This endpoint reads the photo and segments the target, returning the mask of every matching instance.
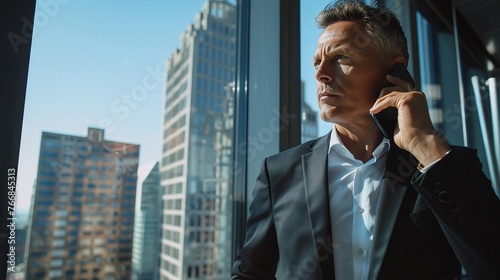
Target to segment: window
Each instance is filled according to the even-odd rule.
[[[487,90],[488,86],[486,79],[495,74],[488,73],[487,69],[500,62],[485,52],[489,48],[483,46],[476,40],[483,34],[470,34],[471,27],[463,21],[462,13],[468,14],[461,5],[452,6],[448,4],[447,8],[458,16],[453,20],[452,15],[437,17],[429,10],[431,5],[421,5],[416,18],[419,43],[418,49],[420,66],[421,87],[426,93],[433,123],[439,129],[443,132],[449,141],[457,145],[463,145],[476,148],[479,156],[484,166],[483,170],[495,187],[500,179],[498,175],[498,159],[493,156],[495,148],[494,137],[491,133],[495,125],[494,111],[498,111],[498,104],[493,104],[494,100],[491,93]],[[449,10],[443,11],[436,10],[442,14],[447,14]],[[472,27],[477,23],[471,22]],[[484,109],[480,111],[480,104]]]
[[[301,107],[302,114],[305,115],[301,123],[302,133],[302,142],[316,138],[329,132],[332,128],[332,124],[324,122],[319,116],[316,95],[316,88],[315,71],[312,62],[312,57],[316,49],[316,43],[321,31],[316,25],[315,18],[317,14],[329,1],[320,1],[316,0],[311,2],[304,1],[300,1],[300,32],[301,36],[300,40],[301,58],[301,75],[302,85],[301,94],[302,98]]]
[[[61,240],[68,236],[72,244],[46,250],[81,260],[80,273],[95,272],[101,276],[123,269],[133,271],[130,266],[111,267],[121,261],[130,261],[131,251],[126,248],[112,247],[102,253],[104,259],[113,259],[109,266],[96,270],[85,267],[91,262],[81,256],[92,254],[94,242],[81,251],[74,248],[77,238],[118,240],[121,234],[132,235],[129,222],[134,220],[133,203],[136,190],[146,189],[145,185],[160,181],[159,191],[149,202],[156,201],[166,215],[162,219],[163,241],[183,245],[185,218],[179,211],[207,211],[208,215],[201,212],[199,226],[203,227],[191,241],[201,243],[207,240],[220,250],[205,250],[203,264],[192,265],[163,258],[159,261],[162,278],[184,277],[188,267],[196,267],[197,275],[228,275],[231,264],[231,236],[233,229],[230,195],[233,180],[245,180],[237,192],[252,192],[244,186],[252,184],[263,156],[279,151],[279,131],[274,131],[271,138],[257,138],[257,145],[248,145],[247,133],[255,135],[264,128],[269,128],[269,119],[279,119],[279,84],[265,82],[271,80],[278,81],[279,49],[279,1],[253,1],[254,19],[263,18],[264,22],[250,19],[250,6],[247,0],[210,1],[197,0],[176,3],[174,10],[170,1],[162,2],[159,7],[131,4],[121,5],[118,10],[112,3],[91,4],[82,2],[69,5],[57,1],[59,17],[42,26],[39,21],[34,21],[38,32],[34,37],[29,70],[30,83],[26,95],[22,145],[19,167],[23,174],[18,186],[31,186],[34,181],[38,190],[47,192],[35,198],[35,210],[55,207],[53,213],[67,211],[69,220],[56,222],[60,228],[50,234]],[[27,268],[29,278],[74,276],[75,270],[67,270],[63,261],[61,270],[41,270],[49,264],[35,263]],[[203,190],[209,185],[214,187],[198,210],[185,207],[192,190]],[[36,168],[27,166],[35,155],[41,157],[40,169],[52,170],[38,175]],[[249,47],[256,49],[265,44],[266,50],[251,54],[245,44],[238,45],[237,35],[251,43]],[[270,30],[249,40],[249,22],[256,27]],[[175,248],[171,254],[180,260],[188,248]],[[198,34],[202,51],[198,51],[189,38]],[[29,206],[29,188],[18,198],[26,199],[18,205]],[[240,152],[234,165],[231,152],[236,144]],[[201,114],[197,126],[192,128],[193,112]],[[62,201],[54,200],[62,186],[66,192]],[[42,8],[37,8],[37,19],[50,15]],[[194,143],[202,158],[189,154]],[[160,166],[157,174],[148,173],[157,161]],[[196,88],[200,99],[192,98],[187,93]],[[176,24],[157,24],[177,16]],[[244,133],[233,138],[235,126]],[[264,110],[264,114],[257,111],[247,112],[246,107]],[[189,64],[197,58],[191,55],[199,55],[201,63]],[[260,90],[247,92],[247,84]],[[61,186],[52,176],[64,180]],[[55,265],[59,265],[60,256],[53,259]],[[193,65],[199,65],[199,73],[195,73]],[[254,79],[248,81],[248,70]],[[47,151],[40,153],[40,145]],[[239,122],[233,121],[237,113]],[[82,223],[75,222],[81,216]],[[61,246],[57,240],[53,246]],[[110,196],[99,196],[104,192]],[[166,62],[165,53],[170,55]]]

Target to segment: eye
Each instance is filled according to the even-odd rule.
[[[338,60],[336,61],[343,59],[347,59],[348,57],[344,55],[340,54],[339,54],[335,56],[335,60]]]
[[[317,60],[313,62],[314,68],[317,69],[321,63],[321,60]]]

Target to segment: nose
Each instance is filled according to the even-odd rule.
[[[316,67],[316,71],[315,76],[316,80],[322,83],[327,83],[333,80],[332,76],[331,72],[332,72],[328,67],[324,61],[323,61]]]

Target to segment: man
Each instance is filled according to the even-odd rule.
[[[246,240],[233,269],[233,279],[325,279],[426,279],[460,279],[462,265],[472,279],[500,279],[500,203],[483,171],[474,149],[450,146],[431,124],[424,94],[414,90],[410,82],[387,74],[397,63],[408,64],[407,43],[398,19],[388,10],[350,1],[341,1],[327,6],[317,17],[317,24],[324,29],[319,38],[313,60],[316,71],[318,102],[322,119],[333,124],[333,130],[329,134],[266,159],[256,183],[247,226]],[[384,138],[369,113],[377,113],[388,107],[398,108],[398,122],[392,139]]]

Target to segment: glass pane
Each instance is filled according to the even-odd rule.
[[[420,69],[421,85],[422,91],[426,93],[426,95],[429,107],[430,116],[436,129],[443,130],[443,121],[444,123],[442,105],[442,82],[440,78],[438,65],[440,65],[439,60],[440,43],[438,39],[440,35],[419,12],[417,14],[419,51]],[[453,50],[453,45],[449,45],[447,52],[449,49]],[[449,34],[451,40],[453,35]],[[455,54],[453,51],[450,53]]]
[[[25,268],[28,279],[228,279],[231,264],[232,202],[230,198],[232,160],[233,110],[233,84],[236,55],[236,1],[191,0],[187,1],[122,2],[116,1],[38,1],[36,13],[19,162],[18,195],[17,208],[20,225],[30,224]]]
[[[332,129],[333,125],[322,120],[319,115],[318,104],[317,106],[315,71],[313,64],[312,58],[316,49],[317,40],[322,30],[317,27],[315,19],[316,15],[331,1],[325,0],[315,0],[311,1],[301,1],[300,6],[300,22],[301,41],[300,45],[301,53],[301,78],[303,83],[302,92],[303,99],[302,106],[302,142],[314,139],[327,133]]]
[[[460,70],[462,74],[462,85],[464,97],[463,102],[460,97],[460,83],[457,76],[458,71],[456,48],[454,34],[436,27],[425,15],[419,12],[417,15],[421,83],[422,90],[426,93],[432,120],[436,128],[444,132],[447,138],[451,143],[473,147],[478,150],[478,155],[484,165],[483,171],[491,178],[495,172],[493,160],[488,158],[491,153],[488,141],[492,143],[492,137],[487,135],[487,129],[482,129],[479,116],[484,113],[485,120],[491,119],[489,91],[487,91],[484,79],[488,75],[464,49],[460,49]],[[480,100],[485,111],[480,111],[477,102],[471,78],[475,76],[481,77],[481,86]]]

